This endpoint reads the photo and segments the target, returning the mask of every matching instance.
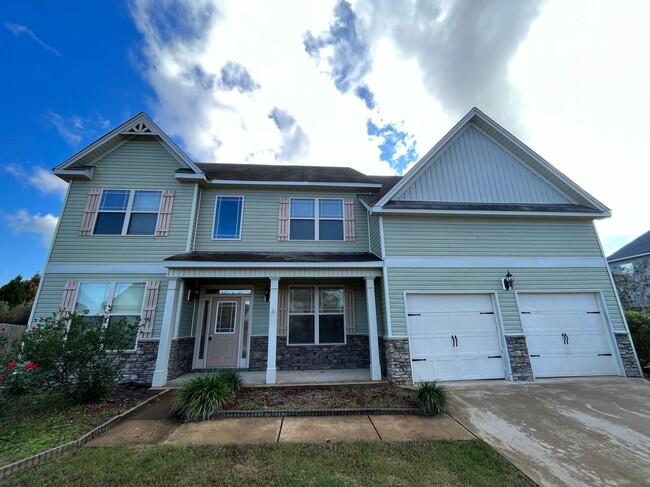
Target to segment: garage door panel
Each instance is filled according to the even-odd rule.
[[[492,301],[490,295],[433,295],[407,295],[407,312],[413,375],[415,381],[434,379],[445,380],[498,378],[505,378],[502,358],[488,358],[501,356],[501,348]]]
[[[560,293],[556,294],[522,294],[518,296],[523,330],[525,334],[534,375],[538,377],[550,377],[596,375],[616,375],[616,370],[605,328],[604,316],[599,312],[596,295],[592,293]]]

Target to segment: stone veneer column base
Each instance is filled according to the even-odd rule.
[[[281,371],[300,370],[362,369],[369,368],[370,364],[369,355],[369,339],[367,335],[348,335],[346,345],[288,346],[284,336],[277,337],[276,369]],[[266,370],[267,360],[268,338],[254,335],[251,339],[249,365],[248,370]]]
[[[402,385],[412,385],[412,373],[408,338],[389,338],[379,337],[380,364],[384,375],[389,382]]]
[[[125,352],[116,362],[119,375],[118,379],[119,383],[126,383],[131,382],[144,385],[151,385],[158,351],[159,341],[150,339],[140,339],[136,351]],[[172,379],[191,371],[194,347],[194,337],[188,337],[172,340],[168,370],[168,379]]]
[[[628,377],[640,377],[642,376],[637,360],[631,339],[628,333],[615,333],[616,340],[618,349],[623,363],[625,374]]]
[[[507,345],[513,381],[532,381],[534,378],[525,336],[505,336]]]

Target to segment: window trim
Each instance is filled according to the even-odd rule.
[[[288,240],[298,242],[312,242],[316,241],[329,242],[345,242],[345,198],[339,197],[327,197],[323,198],[303,197],[297,197],[289,197],[288,218]],[[314,221],[314,239],[295,239],[291,237],[291,221],[293,220]],[[319,230],[319,223],[321,220],[326,221],[341,221],[342,229],[341,239],[320,239]],[[292,206],[293,200],[310,200],[314,201],[314,218],[309,218],[297,217],[295,218],[291,216]],[[336,218],[329,217],[323,218],[320,217],[320,200],[333,200],[341,202],[341,218]]]
[[[215,200],[212,223],[213,223],[211,236],[211,240],[216,241],[238,241],[242,240],[243,222],[244,207],[245,197],[242,195],[218,194],[215,196]],[[217,205],[219,197],[241,198],[241,209],[239,217],[239,233],[238,237],[234,238],[228,237],[219,237],[215,236],[215,232],[217,227]]]
[[[144,311],[144,307],[146,299],[147,287],[147,281],[121,281],[89,280],[87,281],[80,281],[76,291],[73,311],[76,311],[77,301],[82,288],[83,284],[108,284],[108,289],[106,306],[112,306],[116,288],[118,283],[128,283],[132,284],[139,283],[144,284],[144,293],[139,315],[141,324]],[[87,316],[103,316],[102,325],[105,329],[108,326],[110,318],[113,316],[132,316],[134,315],[106,313],[89,315]],[[134,343],[133,348],[125,349],[124,352],[132,352],[137,350],[140,337],[140,332],[138,328]]]
[[[139,189],[141,188],[132,189],[102,188],[99,198],[95,218],[93,224],[92,235],[102,237],[155,237],[162,206],[164,194],[164,190],[152,189]],[[121,233],[117,234],[99,234],[95,232],[98,218],[100,213],[125,213],[125,216]],[[156,222],[153,234],[127,234],[131,218],[132,213],[157,214]],[[151,192],[156,192],[160,194],[160,200],[158,210],[154,211],[133,211],[132,207],[135,197],[136,191]],[[129,196],[127,202],[127,208],[124,210],[101,210],[101,202],[106,191],[129,191]]]
[[[288,298],[287,301],[287,311],[286,343],[288,347],[330,346],[347,346],[347,332],[346,313],[347,305],[345,295],[345,285],[334,283],[330,285],[295,285],[287,287]],[[340,289],[342,293],[343,309],[341,314],[343,317],[343,342],[337,343],[326,342],[322,343],[319,342],[320,308],[320,288],[335,288]],[[294,313],[298,315],[303,315],[314,316],[314,343],[290,343],[290,330],[291,304],[291,290],[297,288],[310,288],[314,290],[314,313]],[[337,315],[340,313],[322,313],[325,315]]]

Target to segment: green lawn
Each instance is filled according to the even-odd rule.
[[[391,442],[365,442],[324,444],[292,444],[205,446],[175,446],[80,448],[57,460],[45,463],[22,474],[0,482],[0,487],[29,486],[151,486],[210,486],[215,485],[254,486],[421,486],[530,486],[534,485],[484,443],[478,440],[468,441]]]

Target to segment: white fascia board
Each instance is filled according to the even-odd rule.
[[[389,201],[417,175],[423,167],[427,165],[430,160],[452,139],[459,133],[476,113],[477,109],[473,107],[440,141],[433,146],[407,174],[376,203],[375,207],[381,207]]]
[[[362,262],[267,262],[201,262],[179,261],[171,261],[164,264],[166,268],[382,268],[382,261]]]
[[[368,211],[371,215],[373,212],[373,207],[366,202],[365,202],[363,198],[358,198],[361,203]]]
[[[73,179],[82,179],[91,180],[93,176],[95,167],[85,167],[87,168],[71,169],[54,169],[53,174],[59,177],[64,180]]]
[[[175,154],[190,168],[196,173],[203,174],[201,170],[183,150],[170,138],[166,134],[160,127],[143,112],[141,115],[143,119],[149,126],[154,128],[157,133],[154,135],[158,135]]]
[[[175,173],[175,178],[180,181],[189,180],[187,181],[196,182],[200,181],[203,182],[207,182],[207,178],[206,178],[205,174],[197,174],[195,173],[191,174],[181,173],[177,173],[176,175]]]
[[[625,260],[629,260],[643,257],[650,256],[650,253],[640,253],[642,254],[637,254],[620,258],[609,260],[608,259],[608,263],[614,263]]]
[[[389,268],[497,268],[501,267],[508,268],[601,268],[607,267],[606,259],[599,257],[449,257],[427,258],[399,257],[385,258],[385,265]]]
[[[488,216],[535,216],[564,217],[598,219],[607,218],[611,216],[611,212],[593,213],[569,212],[548,212],[526,211],[489,211],[467,210],[440,210],[418,209],[387,209],[375,206],[371,210],[372,213],[383,214],[399,214],[404,215],[415,214],[448,215],[465,215]]]
[[[373,188],[380,189],[383,185],[372,183],[358,183],[336,182],[322,182],[300,181],[260,181],[238,180],[230,180],[210,179],[212,180],[207,180],[208,184],[218,185],[269,186],[291,186],[334,187],[357,188]]]
[[[63,264],[47,264],[46,273],[63,274],[94,274],[113,273],[136,274],[166,274],[167,270],[165,266],[158,264],[140,264],[136,263],[132,264],[128,263],[120,264],[90,264],[67,263]]]

